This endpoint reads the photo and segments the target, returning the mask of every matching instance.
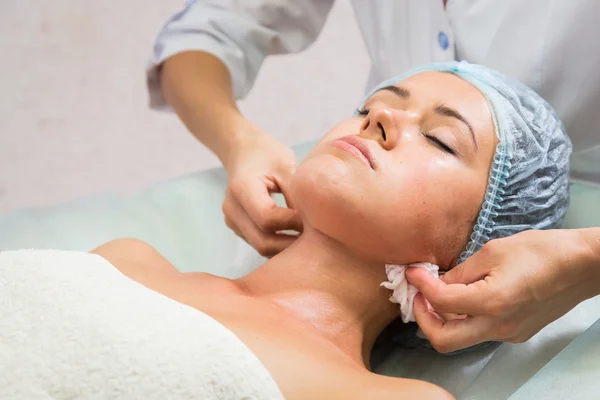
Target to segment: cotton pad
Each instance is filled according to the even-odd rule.
[[[419,292],[416,287],[406,281],[405,271],[409,268],[423,268],[436,278],[439,278],[439,266],[428,263],[415,263],[404,265],[393,265],[389,264],[385,266],[388,279],[389,280],[380,284],[384,287],[393,291],[389,299],[393,303],[400,304],[401,316],[403,323],[415,322],[413,307],[414,296]]]

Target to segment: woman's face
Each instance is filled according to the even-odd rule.
[[[340,123],[328,132],[297,169],[292,181],[295,203],[303,218],[306,229],[315,229],[338,241],[360,256],[383,263],[402,264],[421,261],[434,263],[443,268],[450,268],[456,261],[467,242],[483,201],[489,173],[497,142],[491,114],[484,97],[476,88],[453,74],[437,72],[423,72],[408,78],[371,96],[365,104],[361,114]]]

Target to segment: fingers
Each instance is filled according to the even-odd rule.
[[[259,180],[252,180],[254,181],[232,184],[231,189],[232,195],[258,228],[265,233],[273,233],[286,230],[302,231],[302,221],[298,211],[289,208],[279,207],[271,197],[269,192],[269,188],[266,183]],[[277,190],[277,185],[272,185],[271,190]]]
[[[478,281],[472,284],[467,285],[459,284],[453,284],[449,285],[440,279],[432,276],[425,270],[420,268],[409,268],[406,272],[406,279],[419,290],[438,313],[446,313],[476,315],[485,314],[490,294],[487,285],[486,281]]]
[[[247,242],[256,249],[259,254],[266,257],[274,256],[289,246],[296,240],[297,236],[291,235],[271,233],[263,232],[252,220],[235,200],[227,197],[222,207],[225,215],[225,221],[226,225]]]
[[[416,321],[420,328],[436,350],[442,353],[450,352],[462,349],[489,340],[488,334],[490,326],[488,320],[484,317],[469,317],[461,319],[454,319],[447,322],[435,313],[432,309],[428,308],[427,303],[423,295],[419,293],[414,300],[414,311]]]

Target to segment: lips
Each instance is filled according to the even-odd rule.
[[[365,140],[357,136],[347,136],[336,140],[331,144],[333,144],[349,152],[358,158],[366,164],[372,169],[375,170],[377,165],[375,157],[371,151],[369,146]]]

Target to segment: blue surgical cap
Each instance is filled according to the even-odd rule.
[[[410,70],[406,73],[383,82],[370,92],[359,106],[360,110],[368,98],[377,91],[418,73],[428,71],[436,71],[453,73],[477,88],[484,96],[492,113],[496,134],[499,140],[491,168],[484,200],[468,244],[457,262],[462,262],[476,252],[489,240],[509,236],[525,230],[558,228],[562,225],[568,205],[569,163],[572,146],[562,123],[550,105],[532,90],[523,84],[486,67],[462,61],[460,62],[438,63]]]

